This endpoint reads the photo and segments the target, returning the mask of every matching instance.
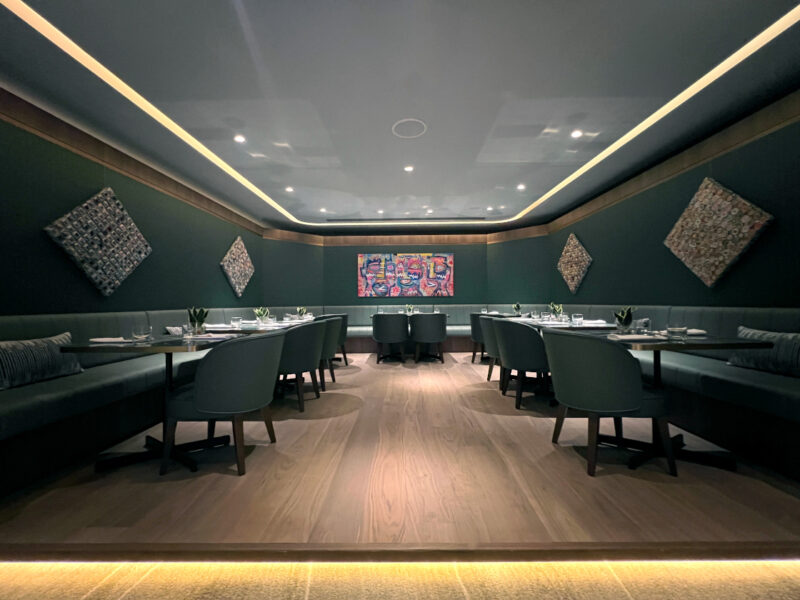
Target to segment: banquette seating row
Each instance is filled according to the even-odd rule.
[[[160,421],[160,412],[165,360],[161,355],[137,356],[122,354],[77,354],[81,372],[0,391],[0,467],[5,473],[0,490],[12,489],[128,437]],[[674,422],[727,447],[742,449],[767,460],[783,470],[799,476],[800,449],[792,453],[781,440],[791,439],[800,421],[800,381],[797,377],[727,365],[728,353],[702,351],[691,353],[662,352],[662,380],[667,387],[678,392],[684,407]],[[75,340],[127,335],[135,324],[150,324],[157,334],[166,326],[185,322],[184,310],[9,316],[0,316],[0,340],[20,340],[52,336],[69,331]],[[663,328],[667,323],[702,328],[714,335],[736,337],[739,325],[769,331],[800,332],[800,308],[756,308],[639,306],[636,317],[650,317],[654,328]],[[311,312],[346,315],[349,321],[346,331],[348,348],[357,337],[371,340],[368,351],[373,352],[371,317],[377,306],[308,306]],[[447,335],[470,341],[470,314],[481,310],[509,312],[511,305],[448,305],[438,306],[448,316]],[[173,375],[176,382],[192,377],[201,353],[174,355]],[[615,305],[565,305],[565,313],[582,313],[585,317],[612,320]],[[207,322],[229,322],[233,316],[252,318],[252,308],[211,309]],[[646,378],[652,373],[652,353],[635,352]],[[275,315],[294,312],[296,307],[270,307]],[[546,310],[546,305],[522,305],[522,312]],[[402,310],[405,305],[384,305],[384,311]],[[432,305],[418,305],[422,312],[433,312]]]

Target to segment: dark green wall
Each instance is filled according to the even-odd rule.
[[[192,305],[217,306],[238,306],[294,304],[299,296],[307,305],[322,304],[322,253],[319,247],[266,240],[42,139],[5,123],[0,124],[0,314],[21,314],[181,308]],[[46,226],[106,186],[111,186],[153,248],[153,252],[110,297],[104,297],[42,229]],[[218,264],[238,234],[242,237],[257,270],[241,299],[235,296]]]
[[[798,258],[800,225],[800,124],[795,124],[764,137],[709,162],[550,236],[553,257],[549,273],[555,301],[582,303],[698,305],[721,306],[800,306],[800,262]],[[721,278],[713,288],[709,288],[676,258],[662,242],[707,175],[773,215],[774,219],[755,242]],[[572,295],[554,266],[570,232],[576,234],[593,258],[593,262],[577,294]]]
[[[533,304],[551,302],[551,283],[549,275],[553,263],[550,240],[545,236],[487,245],[487,270],[489,274],[488,280],[487,303],[498,304],[518,302],[522,304]]]
[[[325,247],[325,255],[324,296],[326,304],[335,305],[380,304],[392,304],[405,303],[405,299],[399,298],[378,299],[374,298],[357,298],[357,256],[361,253],[434,252],[454,252],[454,296],[449,298],[431,298],[419,299],[418,303],[457,304],[486,303],[487,277],[486,248],[484,244],[473,245],[433,246],[419,245],[405,246]]]

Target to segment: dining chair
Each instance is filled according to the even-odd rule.
[[[166,392],[163,451],[160,474],[165,474],[175,450],[175,436],[178,421],[205,421],[232,420],[238,475],[245,475],[245,454],[243,424],[245,413],[260,411],[271,442],[275,443],[276,439],[269,406],[273,399],[273,393],[285,337],[285,331],[275,331],[270,333],[246,336],[224,342],[210,350],[199,362],[193,382]],[[195,445],[202,448],[202,441]]]
[[[522,407],[522,394],[527,378],[527,372],[537,372],[537,381],[542,385],[546,378],[549,369],[546,351],[542,338],[538,330],[525,324],[507,319],[498,319],[493,322],[497,346],[506,381],[503,386],[507,388],[512,369],[516,374],[517,385],[515,405],[518,410]]]
[[[288,375],[293,374],[298,401],[299,412],[304,412],[303,373],[309,372],[316,399],[320,397],[317,375],[327,324],[325,320],[319,320],[306,323],[286,329],[286,337],[278,371],[285,380]]]
[[[503,386],[505,381],[504,375],[505,371],[502,366],[495,331],[495,321],[500,319],[497,317],[484,315],[482,314],[479,319],[482,334],[486,353],[490,360],[487,376],[487,381],[490,381],[495,366],[499,366],[501,373],[499,388],[505,395],[505,390]]]
[[[404,313],[377,313],[372,316],[372,337],[378,343],[377,364],[383,359],[391,355],[391,346],[399,344],[401,347],[400,353],[402,362],[405,362],[404,350],[405,343],[408,338],[408,316]],[[381,353],[384,345],[388,346],[389,354],[383,355]]]
[[[566,414],[571,409],[588,413],[588,428],[587,471],[590,476],[595,474],[600,417],[614,417],[617,443],[621,445],[621,418],[651,418],[653,435],[651,448],[654,457],[660,448],[667,458],[669,474],[677,475],[674,452],[668,429],[669,402],[665,394],[648,390],[643,387],[640,364],[622,345],[601,337],[544,328],[543,335],[557,401],[560,405],[552,440],[557,444]]]
[[[474,363],[477,351],[480,350],[480,357],[479,362],[482,361],[485,353],[485,348],[482,331],[480,324],[480,318],[483,313],[470,313],[471,339],[473,343],[472,358],[472,363]]]
[[[342,354],[342,359],[346,367],[349,363],[347,357],[345,344],[347,339],[349,315],[345,313],[335,315],[341,317],[342,321],[340,329],[338,344],[339,350]],[[339,360],[338,358],[334,357],[334,360]]]
[[[423,345],[435,345],[437,350],[437,354],[433,355],[444,364],[442,345],[447,336],[447,315],[444,313],[415,313],[410,316],[410,338],[415,344],[415,362],[419,362]]]
[[[343,319],[340,316],[327,315],[319,319],[325,322],[326,326],[323,341],[319,366],[319,384],[322,390],[326,392],[325,369],[329,370],[331,381],[335,383],[335,377],[333,365],[333,359],[336,353],[338,343]]]

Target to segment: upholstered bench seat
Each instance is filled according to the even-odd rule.
[[[134,359],[94,366],[79,373],[0,391],[0,439],[5,439],[20,433],[37,429],[51,423],[82,413],[91,411],[101,406],[162,387],[164,383],[164,373],[165,359],[163,355],[149,355]],[[202,353],[175,354],[173,360],[173,375],[176,381],[188,380],[195,370]]]

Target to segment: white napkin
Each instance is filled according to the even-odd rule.
[[[606,337],[610,340],[621,341],[662,341],[666,339],[666,337],[656,335],[634,334],[610,334]]]
[[[698,329],[688,329],[687,331],[687,335],[696,335],[698,336],[707,335],[707,331],[706,330]]]
[[[209,329],[228,329],[231,327],[229,324],[221,323],[215,323],[213,324],[205,324],[205,328],[208,330]]]
[[[108,337],[106,338],[90,338],[89,342],[100,343],[120,343],[131,342],[134,340],[127,340],[122,337],[116,337],[114,338]]]
[[[238,334],[224,334],[204,333],[206,334],[192,335],[190,339],[228,339],[236,336]]]
[[[600,325],[604,325],[608,323],[605,320],[601,319],[593,320],[587,319],[583,319],[583,324]]]
[[[183,331],[182,332],[182,327],[178,326],[166,326],[165,328],[167,332],[171,335],[182,335]]]

